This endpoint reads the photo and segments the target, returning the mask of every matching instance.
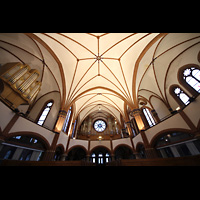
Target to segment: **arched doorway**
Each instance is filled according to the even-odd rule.
[[[191,133],[186,131],[181,131],[174,129],[176,130],[165,131],[167,132],[162,131],[162,132],[157,134],[152,140],[151,145],[157,150],[159,157],[163,158],[174,157],[183,157],[187,156],[196,155],[200,154],[200,140],[195,139]]]
[[[0,159],[20,160],[23,161],[39,161],[43,159],[44,152],[49,148],[49,146],[48,142],[41,137],[36,133],[30,132],[16,132],[9,134],[9,135],[1,145]]]
[[[64,147],[62,145],[58,145],[55,151],[54,157],[54,161],[62,160],[61,159],[61,157],[64,152]]]
[[[98,166],[105,166],[106,164],[107,163],[111,161],[111,154],[110,150],[104,147],[100,146],[101,147],[97,147],[92,150],[90,156],[90,160],[92,163],[97,165]]]
[[[145,148],[143,143],[138,143],[136,147],[136,151],[138,152],[139,156],[139,158],[143,159],[146,158],[146,153]]]
[[[119,145],[119,146],[115,148],[114,152],[115,156],[115,160],[124,159],[134,159],[136,158],[135,155],[134,155],[132,150],[129,146],[125,145]]]
[[[67,155],[66,160],[86,160],[86,154],[87,156],[86,151],[84,148],[80,147],[73,147],[70,151],[69,149],[68,157]]]

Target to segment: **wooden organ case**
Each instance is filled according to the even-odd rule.
[[[8,63],[0,67],[0,79],[1,83],[0,99],[8,105],[13,109],[16,109],[19,105],[24,104],[31,104],[31,103],[37,95],[39,92],[41,88],[41,82],[36,80],[40,74],[38,70],[34,69],[31,69],[27,64],[15,63]]]

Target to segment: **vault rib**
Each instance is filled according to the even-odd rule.
[[[141,40],[147,36],[151,34],[152,33],[149,33],[145,35],[136,41],[125,50],[123,54],[122,52],[122,54],[119,58],[121,59],[124,54],[137,43]]]
[[[95,53],[93,52],[82,44],[77,41],[73,39],[68,36],[64,35],[61,33],[56,33],[58,34],[68,39],[69,39],[74,42],[78,44],[84,48],[88,51],[95,56]]]
[[[98,76],[99,75],[96,75],[94,76],[83,84],[74,94],[73,93],[72,93],[70,97],[70,99],[71,101],[78,92],[79,92],[82,87],[83,87],[89,82]],[[74,95],[72,97],[72,94]],[[79,80],[79,82],[80,82],[80,81]],[[73,90],[73,92],[74,92],[74,91]]]
[[[80,79],[73,90],[69,98],[71,98],[76,89],[82,80],[85,76],[95,63],[97,61],[95,60],[91,65]],[[86,81],[86,83],[87,83],[87,82]]]
[[[102,96],[103,96],[113,103],[118,109],[118,110],[122,112],[122,111],[116,103],[108,97],[102,94]]]
[[[128,95],[121,83],[118,79],[114,74],[110,68],[105,64],[106,63],[102,61],[102,62],[111,73],[120,85],[125,93],[126,95],[124,96],[128,97]],[[113,84],[114,84],[114,83],[113,82]]]
[[[131,96],[128,86],[126,79],[124,74],[123,69],[120,58],[119,61],[119,62],[122,73],[125,84],[129,95],[129,98],[132,99]]]
[[[102,56],[103,55],[115,46],[126,39],[136,34],[137,33],[134,33],[122,39],[110,47],[105,51],[100,55]]]
[[[71,83],[70,88],[68,94],[67,99],[68,101],[69,97],[71,90],[74,80],[76,73],[79,61],[77,60],[76,66],[75,69]]]
[[[140,62],[146,53],[151,47],[154,43],[162,37],[166,35],[168,33],[161,33],[159,34],[155,37],[145,46],[140,54],[137,59],[134,66],[133,78],[132,85],[132,90],[133,100],[136,104],[137,100],[136,89],[138,92],[139,86],[137,89],[136,86],[136,78],[138,71],[138,69]],[[140,81],[141,83],[141,80]]]
[[[69,49],[59,41],[51,36],[45,33],[41,33],[44,35],[50,38],[58,43],[62,46],[68,51],[77,59],[78,59],[75,54],[71,51],[69,50],[71,49]]]
[[[127,97],[123,91],[116,85],[111,81],[109,79],[102,75],[99,75],[108,81],[116,87],[124,96],[124,97],[128,98]]]
[[[74,102],[78,100],[76,99],[80,99],[82,95],[90,91],[97,89],[102,89],[112,92],[114,94],[115,94],[121,99],[128,105],[131,107],[132,106],[128,100],[127,102],[127,99],[122,95],[117,92],[116,91],[109,88],[104,87],[100,86],[95,86],[97,87],[90,88],[82,92],[75,97],[71,103],[75,103]]]
[[[93,106],[92,108],[88,110],[86,114],[85,114],[83,118],[82,116],[82,120],[80,124],[81,124],[84,119],[88,116],[91,111],[92,114],[91,110],[95,108],[95,107],[99,105],[97,104],[90,104],[86,106],[84,108],[78,112],[77,113],[74,118],[75,120],[81,112],[85,109],[89,107]],[[117,119],[118,119],[116,115],[107,107],[104,105],[107,105],[114,108],[115,109],[120,112],[121,115],[124,116],[124,113],[119,110],[111,104],[108,103],[108,102],[104,102],[107,104],[102,104],[100,105],[109,111],[108,114],[110,111],[111,116],[112,115]],[[105,101],[101,101],[99,102],[103,102]]]

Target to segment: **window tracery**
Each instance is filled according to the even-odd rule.
[[[102,120],[97,120],[94,124],[94,129],[98,132],[103,132],[106,128],[106,123]]]
[[[183,72],[183,80],[185,80],[188,85],[189,85],[199,93],[200,93],[200,70],[194,67],[189,67],[191,68],[186,68]]]
[[[179,99],[186,105],[188,105],[190,103],[190,99],[188,95],[185,94],[183,90],[182,91],[180,87],[175,87],[174,92]]]

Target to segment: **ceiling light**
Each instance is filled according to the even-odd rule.
[[[180,107],[177,107],[176,109],[177,111],[180,110]]]
[[[99,136],[98,139],[101,140],[102,140],[102,136]]]

